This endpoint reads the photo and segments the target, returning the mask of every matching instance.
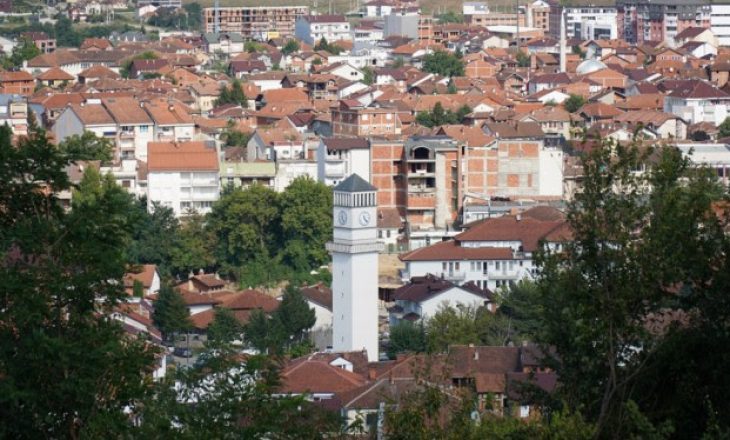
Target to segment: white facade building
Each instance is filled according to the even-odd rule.
[[[536,207],[515,216],[510,215],[486,219],[473,225],[466,231],[455,236],[453,240],[441,242],[406,253],[400,257],[406,266],[402,273],[402,279],[406,281],[416,277],[422,277],[430,274],[460,284],[472,282],[481,289],[496,290],[533,277],[536,269],[532,254],[538,250],[540,240],[545,240],[548,246],[559,248],[562,241],[568,237],[567,226],[560,213],[552,208],[544,207]]]
[[[330,186],[335,186],[348,177],[353,174],[357,174],[367,181],[370,181],[370,148],[369,143],[366,139],[360,138],[322,138],[317,150],[318,180]]]
[[[333,279],[332,284],[333,306],[333,350],[338,352],[366,350],[370,363],[379,360],[378,330],[378,254],[384,246],[377,241],[376,210],[376,188],[356,174],[354,174],[334,188],[334,226],[333,241],[326,245],[333,258]]]
[[[579,38],[585,40],[599,39],[603,38],[610,39],[614,39],[618,38],[618,13],[616,7],[597,7],[586,6],[582,7],[564,7],[566,23],[566,37],[570,39],[573,38]]]
[[[724,4],[710,4],[711,11],[710,14],[710,26],[713,33],[717,38],[720,46],[730,46],[730,3]]]
[[[676,86],[665,96],[663,112],[675,114],[689,124],[708,122],[718,126],[728,117],[730,104],[730,94],[705,81],[699,80],[687,80]]]
[[[147,200],[149,210],[154,209],[154,203],[171,208],[177,217],[186,215],[192,210],[205,215],[210,212],[214,202],[218,200],[220,193],[219,169],[218,154],[214,145],[209,145],[204,142],[173,143],[169,142],[150,142],[149,147],[148,174],[147,186],[148,190]]]
[[[295,25],[295,34],[296,38],[310,45],[314,45],[324,38],[328,42],[332,42],[340,40],[348,41],[352,40],[350,25],[344,16],[340,15],[311,15],[298,18]]]

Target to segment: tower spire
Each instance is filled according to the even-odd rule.
[[[565,9],[561,6],[560,14],[561,18],[560,31],[560,72],[566,72],[566,38],[565,15]]]

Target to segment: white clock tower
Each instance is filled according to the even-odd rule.
[[[378,254],[382,249],[383,245],[377,241],[376,188],[355,173],[334,188],[334,224],[333,241],[327,244],[327,249],[333,256],[332,288],[333,302],[333,351],[357,351],[366,350],[369,361],[374,362],[379,360],[378,330]]]

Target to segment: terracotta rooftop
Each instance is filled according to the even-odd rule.
[[[219,171],[218,157],[215,148],[207,146],[205,142],[195,142],[174,143],[170,142],[152,142],[148,143],[148,172],[183,171]]]
[[[514,257],[511,248],[495,247],[462,247],[454,240],[449,240],[411,251],[399,256],[402,261],[440,261],[463,260],[512,260]]]
[[[74,112],[84,125],[105,125],[116,124],[113,118],[103,105],[99,104],[71,104],[70,109]]]
[[[138,101],[132,98],[107,98],[101,101],[117,123],[122,124],[147,124],[151,125],[152,121],[150,117]]]

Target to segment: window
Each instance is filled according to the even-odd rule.
[[[495,262],[495,268],[496,270],[500,270],[500,261],[496,261],[498,262]]]
[[[147,133],[149,128],[149,126],[145,125],[143,125],[139,127],[140,134],[141,133]]]
[[[446,262],[442,262],[442,270],[445,271],[447,270],[447,264]]]
[[[458,271],[460,270],[460,262],[456,262],[455,265],[455,270]]]

